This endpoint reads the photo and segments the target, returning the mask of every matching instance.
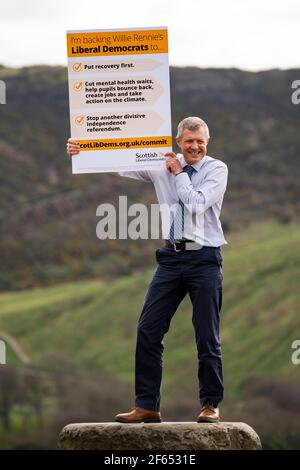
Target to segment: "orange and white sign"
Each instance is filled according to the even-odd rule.
[[[153,28],[88,31],[67,31],[68,71],[71,132],[71,137],[79,142],[81,150],[80,154],[72,158],[73,173],[114,172],[121,171],[159,170],[165,166],[165,153],[172,150],[170,98],[168,51],[168,32],[166,27],[153,27]]]

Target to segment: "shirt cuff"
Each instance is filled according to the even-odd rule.
[[[177,192],[178,192],[181,187],[189,185],[188,186],[192,184],[190,178],[186,172],[183,172],[176,175],[175,181]]]

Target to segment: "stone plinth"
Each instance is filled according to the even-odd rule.
[[[188,422],[167,422],[151,424],[123,424],[117,423],[80,423],[70,424],[64,427],[59,436],[59,448],[69,450],[258,450],[262,448],[259,437],[251,427],[244,423],[221,422],[216,424]]]

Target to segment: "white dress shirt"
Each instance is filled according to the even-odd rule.
[[[186,208],[186,219],[184,224],[183,239],[192,240],[203,246],[207,246],[218,247],[227,243],[224,236],[220,220],[220,216],[223,199],[227,184],[228,174],[228,169],[226,164],[219,160],[206,155],[198,162],[192,165],[195,170],[190,178],[187,173],[183,172],[175,176],[166,169],[158,170],[132,172],[132,171],[119,172],[119,175],[136,179],[141,181],[153,183],[161,210],[162,220],[162,230],[163,238],[168,239],[172,216],[164,217],[164,209],[169,208],[174,218],[175,209],[178,205],[179,198],[184,203]],[[182,154],[177,154],[183,169],[187,164]]]

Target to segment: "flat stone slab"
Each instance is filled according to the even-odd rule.
[[[76,423],[65,426],[62,430],[59,437],[59,448],[67,450],[257,450],[261,449],[261,443],[258,435],[248,424],[236,422],[205,423],[185,422],[167,422],[148,424],[125,424],[114,422],[116,423]]]

